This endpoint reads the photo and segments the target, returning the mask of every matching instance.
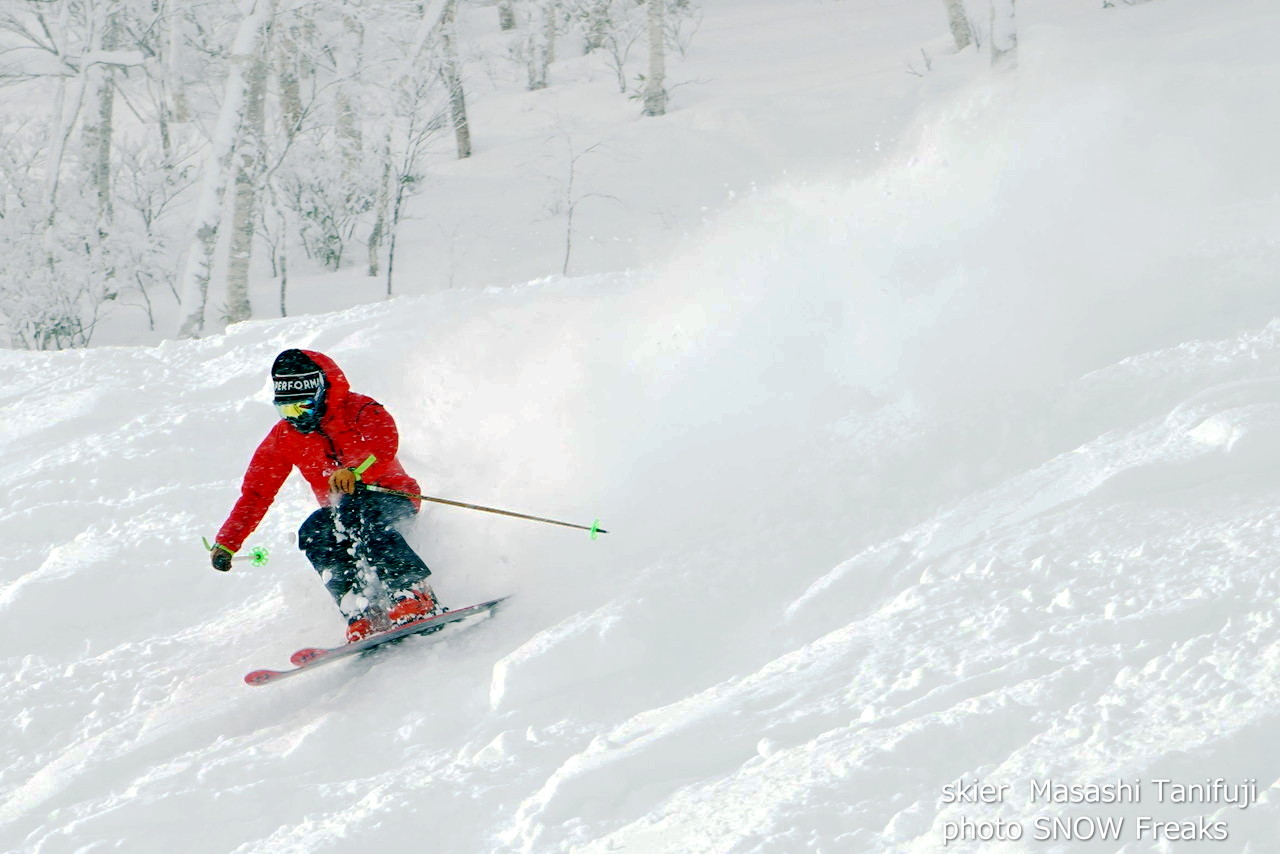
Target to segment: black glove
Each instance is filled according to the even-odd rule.
[[[214,569],[220,571],[225,572],[230,570],[232,566],[232,562],[233,552],[219,544],[214,544],[211,550],[211,564]]]

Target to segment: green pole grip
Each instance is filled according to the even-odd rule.
[[[357,467],[353,471],[357,478],[359,480],[365,471],[377,461],[376,455],[371,454]]]
[[[202,542],[207,551],[212,551],[215,547],[223,550],[230,554],[236,554],[222,544],[210,543],[207,538],[202,536]]]

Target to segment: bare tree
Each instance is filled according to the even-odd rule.
[[[279,96],[280,122],[287,139],[291,141],[297,134],[303,121],[304,109],[302,94],[302,72],[299,67],[305,63],[308,71],[312,71],[301,50],[301,23],[295,16],[290,19],[273,23],[277,43],[276,68]]]
[[[370,236],[369,275],[377,275],[377,250],[383,240],[387,241],[386,293],[389,298],[394,292],[394,272],[398,232],[408,199],[421,188],[425,173],[423,158],[433,138],[452,120],[460,156],[465,149],[469,154],[469,130],[456,59],[452,54],[453,17],[456,13],[456,0],[434,0],[423,7],[418,33],[399,60],[393,85],[386,90],[393,96],[386,115],[387,131],[381,159],[382,180],[374,226]]]
[[[279,280],[281,314],[299,248],[320,268],[349,265],[366,232],[369,275],[385,276],[387,294],[394,293],[398,227],[413,213],[409,199],[428,184],[427,151],[450,133],[459,159],[471,155],[473,136],[466,95],[468,46],[458,29],[461,0],[332,0],[328,2],[261,0],[3,0],[0,4],[0,84],[23,84],[23,113],[0,116],[0,148],[25,124],[0,164],[0,310],[10,332],[32,347],[83,346],[99,318],[121,307],[184,338],[206,334],[222,316],[233,323],[273,308],[250,304],[251,269],[261,260]],[[668,52],[684,45],[679,28],[694,0],[495,0],[500,25],[519,32],[499,39],[527,68],[530,88],[547,86],[557,47],[571,18],[586,47],[613,67],[622,93],[632,89],[649,116],[669,110]],[[590,160],[571,147],[556,214],[564,216],[562,271],[570,272],[587,224],[578,205],[602,194],[587,192]],[[647,32],[649,56],[639,52]]]
[[[345,38],[336,50],[326,44],[323,49],[326,55],[333,57],[333,65],[338,137],[342,145],[344,161],[348,175],[359,168],[362,155],[363,141],[359,111],[355,102],[360,90],[360,79],[363,69],[365,30],[355,10],[344,3],[342,7],[342,21]]]
[[[666,20],[666,48],[675,47],[681,57],[686,56],[694,36],[702,24],[702,11],[690,0],[669,0],[664,16]]]
[[[601,24],[604,32],[601,45],[605,54],[606,61],[615,73],[620,93],[627,93],[626,68],[631,52],[646,30],[646,22],[640,19],[637,11],[640,7],[630,0],[604,0],[608,5],[599,4],[592,13],[604,16],[605,23]]]
[[[0,10],[0,82],[10,83],[52,78],[57,79],[53,108],[55,120],[50,129],[46,159],[46,204],[51,217],[58,209],[58,193],[65,175],[68,149],[77,126],[81,124],[81,142],[90,166],[89,181],[99,188],[102,208],[109,208],[110,111],[114,102],[112,75],[115,68],[142,65],[145,57],[137,50],[117,50],[118,16],[108,0],[54,4],[22,0]],[[56,19],[46,13],[57,11]],[[81,121],[86,112],[90,118]],[[93,101],[86,110],[86,101]]]
[[[973,43],[973,33],[963,0],[943,0],[947,12],[950,30],[955,42],[957,51],[961,51]]]
[[[291,232],[287,207],[279,200],[273,181],[267,180],[264,184],[264,190],[269,204],[261,205],[259,215],[264,242],[268,251],[273,277],[278,279],[278,310],[280,318],[287,316],[287,299],[289,270],[288,263]]]
[[[145,313],[149,330],[156,330],[156,316],[152,291],[159,289],[177,303],[176,279],[183,242],[175,238],[169,225],[171,210],[181,195],[191,187],[198,174],[194,165],[174,165],[190,159],[182,156],[185,149],[167,150],[154,144],[154,139],[143,136],[129,136],[117,145],[117,157],[112,184],[115,224],[112,231],[127,235],[116,249],[121,305],[136,305],[131,299],[140,300],[140,307]]]
[[[390,113],[403,120],[391,125],[403,129],[403,136],[389,135],[381,153],[382,173],[374,209],[375,218],[367,243],[368,254],[367,275],[374,278],[380,274],[380,253],[383,241],[389,239],[387,281],[388,296],[393,292],[395,237],[406,199],[415,192],[421,178],[416,162],[439,125],[439,115],[432,115],[423,122],[421,113],[430,97],[430,79],[421,77],[420,66],[437,61],[431,55],[435,38],[439,43],[439,75],[447,91],[449,116],[453,126],[458,159],[471,156],[470,130],[456,44],[456,11],[458,0],[442,0],[435,6],[423,6],[422,30],[399,70],[400,84],[416,94],[401,93]],[[395,146],[396,141],[403,141],[403,149]]]
[[[138,49],[119,49],[120,6],[103,0],[56,4],[14,0],[0,8],[0,82],[10,84],[41,82],[46,95],[51,82],[54,94],[51,110],[40,110],[42,118],[16,126],[6,121],[5,136],[19,133],[23,147],[43,138],[26,156],[39,161],[43,172],[17,168],[11,159],[1,164],[0,190],[15,206],[0,213],[0,238],[3,270],[0,274],[0,311],[6,316],[10,334],[17,345],[44,349],[88,345],[99,317],[120,292],[115,259],[123,245],[109,233],[112,216],[112,156],[116,68],[143,65],[146,60]]]
[[[606,37],[611,25],[611,0],[578,0],[572,8],[574,17],[580,20],[584,34],[584,53],[589,53],[604,47]]]
[[[645,80],[644,99],[644,114],[650,116],[660,116],[665,114],[668,96],[665,86],[665,13],[666,0],[648,0],[648,12],[649,72]]]
[[[88,109],[82,133],[90,181],[95,190],[100,231],[108,227],[112,218],[111,161],[115,92],[115,67],[102,65],[91,69],[90,74]],[[105,52],[117,50],[119,37],[119,12],[103,10],[100,21],[101,32],[98,37],[100,49]]]
[[[441,73],[449,94],[451,120],[453,124],[458,158],[463,159],[470,157],[472,152],[470,129],[467,113],[465,95],[460,69],[456,41],[456,16],[457,0],[449,0],[441,19],[440,34],[442,53]]]
[[[445,123],[440,112],[429,108],[425,89],[429,84],[421,80],[416,86],[409,86],[403,92],[400,100],[401,112],[397,123],[398,129],[391,134],[387,152],[390,182],[390,210],[387,222],[388,252],[386,275],[386,296],[393,296],[394,266],[397,246],[398,228],[404,216],[404,206],[408,199],[419,191],[424,176],[421,161],[431,140]]]
[[[231,47],[230,65],[218,119],[207,155],[192,231],[194,236],[182,277],[180,315],[177,332],[179,338],[194,338],[203,333],[207,300],[230,166],[235,150],[237,130],[243,117],[248,91],[246,67],[255,61],[262,30],[267,22],[272,0],[252,0],[241,20]]]
[[[237,147],[238,160],[234,189],[226,281],[227,292],[226,319],[228,323],[242,322],[253,316],[248,291],[248,283],[256,225],[256,211],[265,162],[265,100],[270,51],[270,21],[273,16],[274,0],[270,0],[264,37],[248,72],[248,87],[240,137]]]
[[[1017,37],[1015,7],[1015,0],[991,0],[991,24],[990,41],[992,65],[1010,64],[1016,64]]]
[[[163,70],[159,76],[162,85],[168,84],[164,93],[166,102],[173,120],[177,122],[190,122],[191,114],[182,68],[185,50],[184,30],[187,23],[185,16],[179,14],[167,0],[161,0],[160,5],[161,9],[166,12],[161,19],[165,23],[167,39],[162,40],[163,50]]]
[[[382,154],[383,169],[379,192],[375,206],[375,219],[367,241],[368,258],[367,267],[367,277],[377,277],[380,272],[380,254],[383,240],[387,232],[391,191],[391,181],[392,155],[389,141]]]
[[[553,215],[563,213],[565,217],[565,227],[564,250],[562,257],[562,274],[568,276],[572,256],[575,233],[575,217],[579,206],[588,199],[599,198],[621,202],[616,196],[595,192],[583,192],[580,187],[580,162],[589,155],[604,153],[608,148],[602,141],[580,150],[576,149],[572,138],[567,131],[561,129],[559,134],[564,140],[566,153],[563,180],[552,199],[548,209]]]
[[[559,5],[557,0],[526,0],[525,7],[526,17],[525,33],[522,44],[522,51],[526,67],[527,89],[533,92],[547,87],[549,67],[554,58],[558,11]]]
[[[516,27],[516,17],[513,2],[515,0],[498,0],[497,7],[500,27],[502,31],[510,31]]]

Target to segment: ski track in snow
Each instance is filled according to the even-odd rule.
[[[670,260],[647,271],[398,300],[325,315],[246,323],[205,341],[51,354],[0,352],[0,442],[15,485],[0,510],[0,680],[0,850],[42,853],[99,851],[318,852],[390,848],[455,852],[935,852],[948,820],[1094,815],[1228,821],[1227,843],[1037,842],[947,846],[946,851],[1269,851],[1280,834],[1280,429],[1280,310],[1275,293],[1280,197],[1264,100],[1275,93],[1271,3],[1236,0],[1236,17],[1169,0],[1090,16],[1063,2],[1029,13],[1018,82],[991,77],[962,57],[939,57],[938,90],[886,167],[866,180],[776,188],[729,211]],[[330,351],[358,388],[386,402],[402,426],[402,457],[427,492],[575,520],[599,516],[612,533],[596,541],[547,527],[431,506],[412,531],[451,606],[514,593],[507,607],[486,620],[259,690],[242,685],[243,673],[340,636],[342,623],[293,542],[314,498],[293,479],[250,542],[271,548],[269,566],[212,573],[201,545],[233,504],[244,462],[272,421],[266,369],[288,345]],[[1154,778],[1256,780],[1262,800],[1248,809],[1149,802],[1095,807],[1027,804],[1026,781]],[[962,777],[1012,783],[1015,795],[987,808],[942,803],[941,787]],[[1153,34],[1131,53],[1127,27]]]

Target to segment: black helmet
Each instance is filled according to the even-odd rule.
[[[309,433],[317,429],[324,411],[324,393],[327,385],[324,373],[320,366],[300,349],[290,349],[282,352],[276,358],[271,371],[274,390],[274,402],[280,415],[300,432]]]

